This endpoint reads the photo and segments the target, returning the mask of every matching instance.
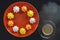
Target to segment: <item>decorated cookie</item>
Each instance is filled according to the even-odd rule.
[[[36,22],[35,18],[30,18],[30,20],[29,20],[31,24],[32,24]]]
[[[7,18],[9,19],[13,19],[14,18],[14,14],[11,12],[7,14]]]
[[[5,11],[3,19],[4,25],[4,26],[10,34],[11,34],[16,37],[20,37],[21,38],[30,36],[31,34],[35,32],[38,26],[39,22],[39,15],[37,10],[34,6],[29,3],[25,2],[16,2],[12,4],[5,10]],[[11,26],[11,27],[10,28],[10,26]]]
[[[13,28],[13,32],[18,32],[19,28],[18,26],[14,26]]]
[[[21,35],[26,34],[26,29],[24,28],[20,28],[19,32],[21,33],[19,34],[23,34]]]
[[[22,6],[21,8],[22,12],[26,12],[27,11],[27,7],[26,6]]]
[[[29,23],[28,25],[27,23],[26,28],[28,30],[32,29],[32,27]]]
[[[33,10],[29,10],[27,13],[27,16],[30,17],[34,16],[34,14]]]
[[[18,6],[14,6],[13,9],[14,12],[17,13],[18,13],[20,8]]]
[[[15,23],[11,20],[8,21],[8,26],[13,26],[14,24]]]

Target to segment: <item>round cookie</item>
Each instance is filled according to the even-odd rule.
[[[19,34],[23,34],[21,35],[26,34],[26,32],[25,28],[20,28],[19,32],[21,33]]]
[[[18,13],[20,8],[18,6],[14,6],[13,9],[14,12],[17,13]]]
[[[14,24],[15,23],[11,20],[8,21],[8,26],[13,26]]]
[[[22,6],[21,8],[22,12],[26,12],[27,11],[27,7],[26,6]]]
[[[13,28],[13,32],[18,32],[19,28],[18,26],[14,26]]]
[[[32,29],[32,27],[29,23],[28,25],[27,23],[26,28],[28,30]]]
[[[30,17],[34,16],[34,14],[33,10],[29,10],[27,13],[27,16]]]
[[[14,14],[11,12],[7,14],[7,18],[9,19],[13,19],[14,18]]]

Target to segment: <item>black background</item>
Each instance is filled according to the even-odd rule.
[[[25,1],[30,3],[34,6],[35,6],[38,11],[38,13],[41,9],[43,4],[50,2],[55,2],[60,5],[60,1],[58,0],[0,0],[0,40],[43,40],[40,36],[37,29],[31,36],[24,38],[18,38],[13,36],[9,33],[7,31],[4,26],[3,21],[3,16],[6,9],[9,5],[15,2],[20,1]],[[56,26],[57,26],[56,30],[56,34],[53,38],[47,39],[50,40],[60,40],[60,31],[59,33],[60,28],[58,27],[60,27],[60,23],[57,23]],[[39,26],[40,26],[40,25],[39,24]]]

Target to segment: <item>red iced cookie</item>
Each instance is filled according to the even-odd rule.
[[[26,37],[32,34],[32,33],[34,33],[36,30],[38,26],[39,23],[39,15],[37,9],[34,6],[29,3],[26,2],[16,2],[10,5],[6,10],[4,14],[3,21],[4,21],[4,25],[7,30],[11,34],[17,37],[20,37],[21,38],[21,37]],[[26,29],[26,25],[29,24],[32,26],[30,30],[26,30],[26,34],[24,34],[22,35],[22,34],[20,34],[20,32],[19,32],[20,28],[25,28]],[[32,17],[29,17],[27,16],[27,13],[29,10],[33,10],[34,15]],[[7,16],[8,13],[12,12],[14,14],[14,18],[13,19],[8,19]],[[11,20],[14,21],[14,26],[13,27],[8,26],[8,24],[7,24],[9,20]],[[29,22],[30,21],[30,18],[35,18],[35,23],[32,24]],[[26,6],[27,8],[22,9],[23,6]],[[13,28],[14,26],[17,26],[17,27],[15,27],[14,31],[13,31]],[[17,30],[17,32],[13,32]],[[11,16],[12,17],[12,15],[10,15],[9,17]],[[14,8],[15,6],[16,8]],[[22,10],[24,10],[22,11]],[[25,11],[23,12],[23,11]],[[17,28],[18,27],[18,28]],[[16,29],[17,28],[17,29]],[[24,33],[24,32],[23,33]]]

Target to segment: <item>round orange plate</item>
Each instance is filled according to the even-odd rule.
[[[4,14],[4,18],[3,19],[5,28],[6,28],[9,33],[17,37],[21,37],[19,38],[23,37],[26,37],[30,35],[34,32],[35,32],[38,26],[39,22],[39,15],[37,10],[34,6],[29,3],[25,2],[16,2],[12,4],[6,9],[6,10]],[[32,29],[28,31],[26,31],[26,34],[22,35],[18,32],[16,33],[12,31],[12,27],[9,27],[7,24],[7,22],[10,20],[7,18],[7,14],[10,12],[14,13],[14,19],[10,19],[14,21],[14,25],[18,25],[19,28],[23,27],[24,29],[26,25],[26,24],[30,24],[29,21],[30,17],[28,17],[26,13],[28,13],[26,12],[25,13],[20,11],[21,12],[15,13],[13,11],[13,7],[15,6],[19,6],[21,10],[22,5],[23,6],[27,6],[27,10],[28,9],[27,11],[30,10],[30,9],[34,11],[34,16],[32,17],[36,19],[36,23],[32,24],[30,25],[32,25]]]

